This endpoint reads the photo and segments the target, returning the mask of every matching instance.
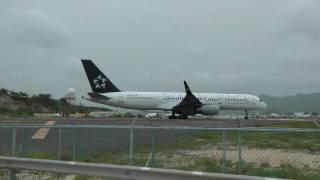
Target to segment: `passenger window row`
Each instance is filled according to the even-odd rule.
[[[129,100],[134,99],[147,99],[151,100],[155,98],[151,97],[134,97],[128,96],[130,97],[126,97],[126,99],[131,99]]]

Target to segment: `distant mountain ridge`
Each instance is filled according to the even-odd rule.
[[[304,94],[300,93],[293,96],[273,97],[274,96],[264,95],[260,95],[261,100],[267,103],[268,106],[267,111],[270,112],[287,112],[291,113],[296,112],[320,112],[320,93],[318,93]]]

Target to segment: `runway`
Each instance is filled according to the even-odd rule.
[[[61,129],[61,131],[57,128],[16,128],[16,139],[15,152],[19,155],[27,154],[33,152],[43,152],[52,154],[56,156],[58,152],[59,142],[60,141],[61,154],[66,159],[70,159],[73,149],[73,144],[77,156],[90,153],[103,152],[128,151],[130,142],[130,129],[97,129],[89,128]],[[177,120],[159,119],[109,118],[87,118],[79,119],[57,118],[49,118],[45,119],[19,119],[12,121],[1,121],[0,126],[4,124],[13,124],[26,125],[30,124],[53,125],[73,125],[77,128],[77,125],[105,125],[128,126],[134,122],[134,126],[177,126],[200,127],[219,127],[223,128],[234,127],[238,127],[238,121],[233,119],[197,119]],[[151,137],[154,136],[154,141],[155,145],[172,144],[176,143],[178,138],[188,138],[197,133],[202,133],[205,131],[193,130],[180,130],[168,129],[164,130],[142,129],[134,129],[134,147],[151,147]],[[11,152],[12,144],[12,128],[0,128],[0,154],[7,154]],[[288,122],[283,120],[249,119],[251,120],[240,120],[239,122],[241,127],[247,127],[264,126],[272,124]]]
[[[19,125],[38,124],[43,125],[50,121],[54,121],[56,125],[107,125],[126,126],[131,125],[134,120],[134,125],[141,126],[181,126],[204,127],[230,128],[239,126],[244,127],[264,126],[270,124],[281,123],[295,121],[291,119],[285,120],[279,120],[275,119],[273,120],[259,119],[255,119],[243,120],[214,118],[210,119],[197,119],[193,118],[187,119],[176,119],[174,120],[170,119],[152,118],[154,119],[138,118],[50,118],[36,119],[32,118],[30,119],[19,119],[3,121],[0,121],[0,125],[3,124],[15,124]]]

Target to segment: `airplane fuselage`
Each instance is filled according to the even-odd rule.
[[[170,111],[174,107],[179,104],[186,95],[186,93],[162,92],[132,92],[129,91],[125,92],[121,92],[103,93],[99,94],[107,98],[96,98],[92,97],[88,100],[116,107],[131,109],[142,110],[159,110]],[[242,94],[227,94],[205,93],[194,93],[195,96],[200,100],[202,104],[207,105],[216,105],[222,110],[257,110],[266,108],[266,104],[257,97],[252,95]]]
[[[266,104],[257,97],[252,95],[242,94],[227,94],[205,93],[192,93],[186,81],[184,81],[185,93],[165,92],[140,92],[122,91],[114,85],[96,65],[90,60],[81,60],[91,87],[92,91],[88,93],[91,98],[87,99],[91,101],[116,107],[138,110],[145,110],[150,111],[155,110],[168,111],[172,111],[172,116],[169,116],[169,119],[176,119],[175,114],[179,114],[179,118],[186,118],[190,115],[200,114],[207,115],[216,115],[222,110],[245,110],[247,119],[247,110],[257,110],[266,108]]]

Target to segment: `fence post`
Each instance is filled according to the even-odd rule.
[[[15,156],[16,146],[16,128],[13,128],[12,135],[12,146],[11,155],[14,156]]]
[[[62,130],[63,129],[59,128],[58,137],[58,160],[61,160],[61,144],[62,134]]]
[[[133,132],[134,128],[134,124],[137,117],[136,116],[131,125],[130,132],[130,148],[129,161],[129,165],[132,165],[133,159],[133,148],[134,144],[133,146],[134,134],[134,130]]]
[[[241,171],[242,158],[241,156],[242,154],[242,150],[241,152],[242,148],[242,144],[241,131],[238,131],[238,174],[239,174],[243,173]]]
[[[222,172],[225,173],[225,169],[226,167],[225,163],[226,159],[226,144],[225,140],[226,142],[225,135],[225,131],[223,131],[222,134],[222,138],[223,152],[223,167]]]
[[[26,137],[25,134],[25,129],[23,126],[22,131],[23,141],[21,147],[21,153],[23,157],[25,150],[25,148]]]
[[[151,166],[152,167],[154,159],[154,134],[152,134],[151,144],[152,142],[151,147],[151,164],[150,162]]]
[[[12,146],[11,155],[14,156],[15,156],[16,142],[16,128],[11,129],[13,130],[12,133]],[[14,169],[10,169],[10,180],[15,180],[16,178],[16,170]]]
[[[133,129],[133,125],[131,125],[130,132],[130,148],[129,161],[129,165],[132,165],[133,155],[133,140],[134,136],[133,138],[134,134]]]
[[[76,152],[75,147],[75,128],[73,125],[72,132],[72,160],[75,161],[75,150]]]

